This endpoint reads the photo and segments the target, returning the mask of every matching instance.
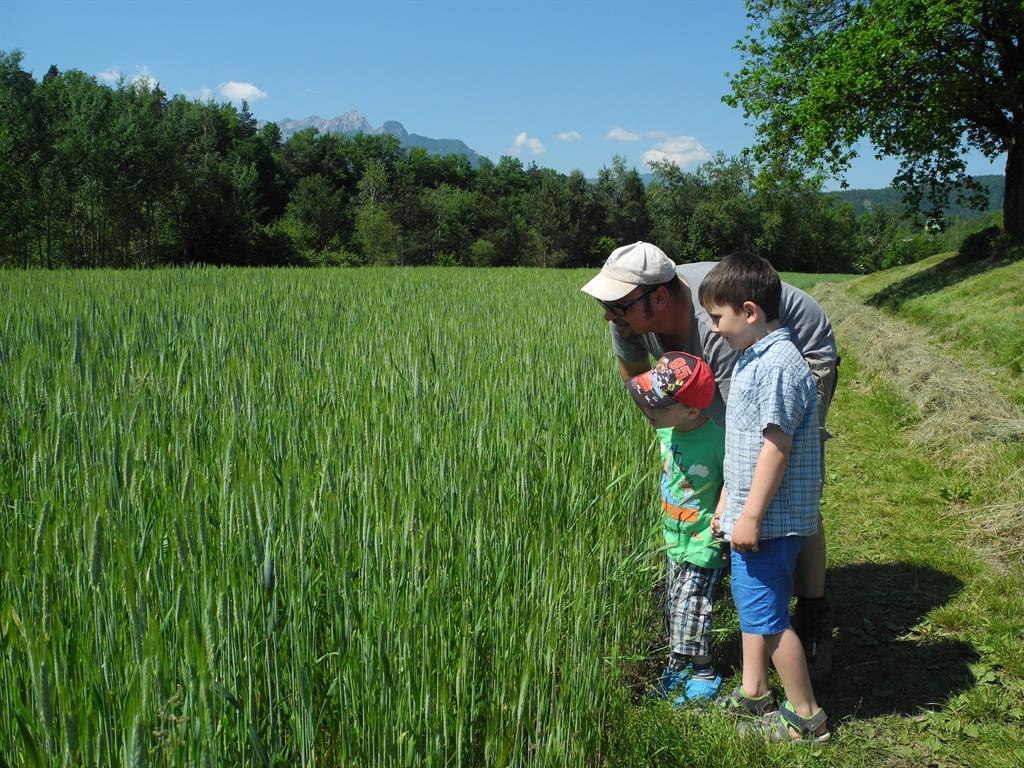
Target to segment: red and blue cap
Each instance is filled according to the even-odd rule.
[[[661,408],[676,404],[703,409],[711,405],[715,392],[715,380],[710,368],[704,360],[688,353],[671,351],[659,358],[654,368],[630,379],[627,383],[627,387],[637,404],[643,407]]]

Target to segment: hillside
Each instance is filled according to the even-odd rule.
[[[891,187],[879,189],[850,189],[831,193],[838,199],[851,204],[858,215],[874,208],[881,208],[894,212],[901,212],[905,210],[900,193]],[[985,175],[974,177],[985,190],[988,198],[988,206],[981,210],[969,208],[957,201],[955,194],[950,194],[948,206],[944,209],[946,217],[978,218],[988,211],[1002,210],[1004,197],[1004,177],[1000,175]]]

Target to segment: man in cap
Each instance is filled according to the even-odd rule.
[[[613,351],[617,357],[620,375],[626,381],[650,368],[650,358],[660,358],[666,351],[677,350],[701,357],[709,364],[717,384],[715,398],[705,413],[723,427],[732,371],[738,355],[721,337],[711,331],[713,322],[698,300],[699,287],[705,275],[716,265],[712,262],[676,265],[660,248],[644,241],[614,249],[599,273],[581,289],[601,302],[610,328]],[[820,522],[817,533],[809,538],[798,559],[794,588],[798,600],[793,624],[803,643],[812,679],[820,681],[830,673],[832,661],[832,610],[825,593],[825,544],[823,528]],[[779,317],[807,362],[817,387],[822,449],[826,438],[825,419],[837,379],[838,356],[832,326],[820,305],[808,294],[783,282]]]

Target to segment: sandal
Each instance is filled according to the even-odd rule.
[[[776,712],[764,715],[760,720],[746,722],[739,725],[740,736],[752,735],[762,737],[772,742],[821,743],[829,741],[832,733],[827,729],[817,734],[818,729],[827,724],[827,714],[820,708],[810,718],[804,718],[796,714],[787,700]],[[794,737],[792,730],[798,731],[798,735]]]
[[[717,698],[716,703],[729,714],[740,716],[761,718],[768,714],[777,712],[778,708],[774,694],[770,692],[759,698],[751,698],[745,694],[742,685],[738,685],[734,690]]]

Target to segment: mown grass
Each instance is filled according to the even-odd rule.
[[[966,261],[951,253],[938,254],[916,263],[867,276],[851,284],[852,295],[868,305],[878,307],[930,330],[953,356],[974,368],[986,367],[998,369],[1005,380],[1004,394],[1024,406],[1024,381],[1021,377],[1024,363],[1024,260],[1018,257],[1024,249],[985,260]]]
[[[816,287],[836,321],[845,363],[832,415],[825,511],[830,552],[829,584],[837,610],[836,675],[818,695],[834,719],[835,743],[806,751],[739,740],[727,719],[700,707],[679,712],[640,697],[663,644],[654,587],[659,578],[654,439],[618,387],[599,310],[577,290],[591,273],[500,270],[389,270],[0,273],[0,292],[15,299],[0,309],[0,559],[11,582],[0,601],[0,756],[13,765],[407,765],[1010,766],[1024,762],[1024,580],[1015,553],[977,523],[1004,497],[1013,447],[997,431],[975,430],[966,443],[999,443],[977,462],[932,427],[933,395],[922,406],[896,366],[874,356],[942,352],[854,298],[884,290],[884,276]],[[735,616],[727,599],[717,607],[718,660],[728,673],[739,659]],[[907,345],[876,343],[883,332]]]

